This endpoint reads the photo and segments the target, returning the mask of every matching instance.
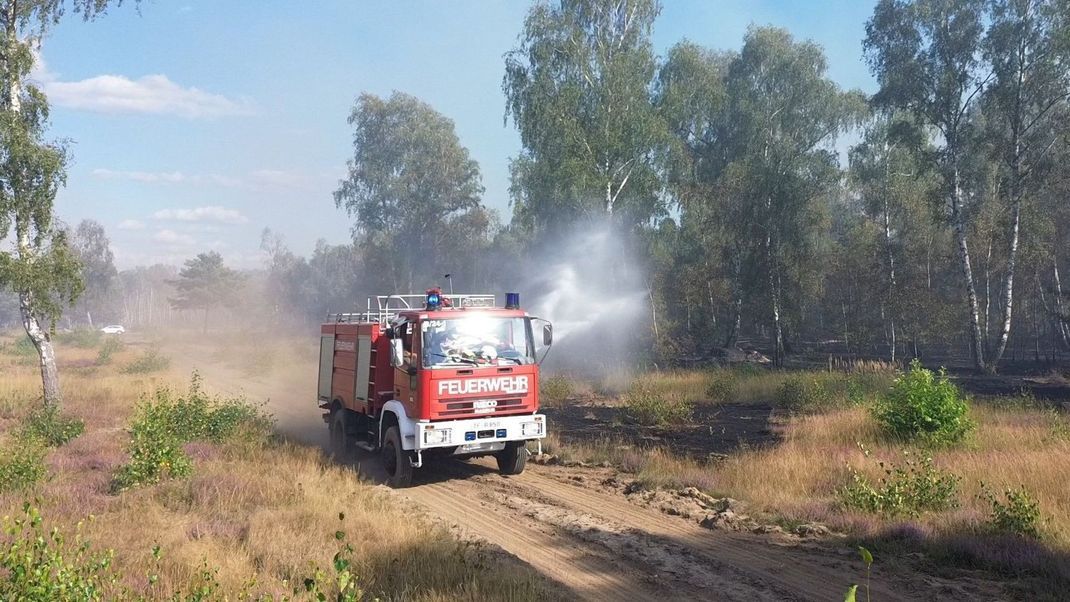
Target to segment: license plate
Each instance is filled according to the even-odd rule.
[[[473,408],[477,410],[491,408],[495,408],[497,404],[497,400],[478,400],[473,402]]]

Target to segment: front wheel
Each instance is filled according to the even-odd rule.
[[[329,445],[329,452],[332,459],[337,462],[342,463],[349,463],[353,458],[353,447],[348,434],[348,417],[345,409],[339,407],[331,413],[329,429],[330,440]]]
[[[507,443],[505,448],[496,454],[497,462],[500,474],[505,475],[517,475],[522,473],[525,469],[528,456],[528,452],[525,442],[511,442]]]
[[[400,432],[397,426],[390,426],[385,433],[381,452],[383,464],[387,477],[386,483],[392,488],[403,488],[411,485],[414,469],[410,463],[408,453],[402,448]]]

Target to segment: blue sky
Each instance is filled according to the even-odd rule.
[[[88,217],[102,222],[111,237],[120,267],[159,262],[177,264],[203,249],[218,249],[233,266],[256,267],[262,260],[257,249],[264,226],[283,234],[293,250],[307,255],[320,237],[334,244],[349,240],[350,217],[334,207],[332,194],[352,152],[347,117],[357,95],[365,91],[386,96],[394,89],[418,96],[455,121],[458,136],[482,167],[486,203],[508,217],[508,159],[519,151],[519,139],[511,124],[503,124],[504,102],[500,88],[504,54],[515,45],[529,3],[486,0],[363,2],[340,0],[145,0],[139,13],[127,5],[90,24],[68,17],[44,42],[36,78],[53,102],[52,136],[70,140],[73,157],[68,184],[57,200],[58,214],[69,224]],[[872,1],[766,1],[666,0],[653,36],[659,55],[683,37],[714,48],[738,48],[749,24],[773,24],[820,43],[828,55],[830,76],[847,88],[875,89],[860,53],[865,21],[872,11]]]

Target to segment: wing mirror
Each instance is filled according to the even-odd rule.
[[[392,367],[401,367],[404,363],[404,348],[402,339],[398,338],[390,340],[390,363]]]
[[[544,324],[542,336],[544,346],[551,346],[553,339],[553,329],[551,323]]]

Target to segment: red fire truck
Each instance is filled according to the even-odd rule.
[[[345,458],[357,448],[380,452],[390,486],[406,487],[428,456],[495,456],[501,474],[514,475],[524,471],[528,454],[526,443],[546,437],[546,418],[538,412],[538,363],[534,334],[539,323],[544,356],[552,341],[552,325],[519,309],[519,294],[507,293],[505,307],[497,307],[494,295],[444,294],[435,288],[422,295],[377,296],[366,312],[331,314],[321,328],[318,403],[329,426],[332,454]]]

